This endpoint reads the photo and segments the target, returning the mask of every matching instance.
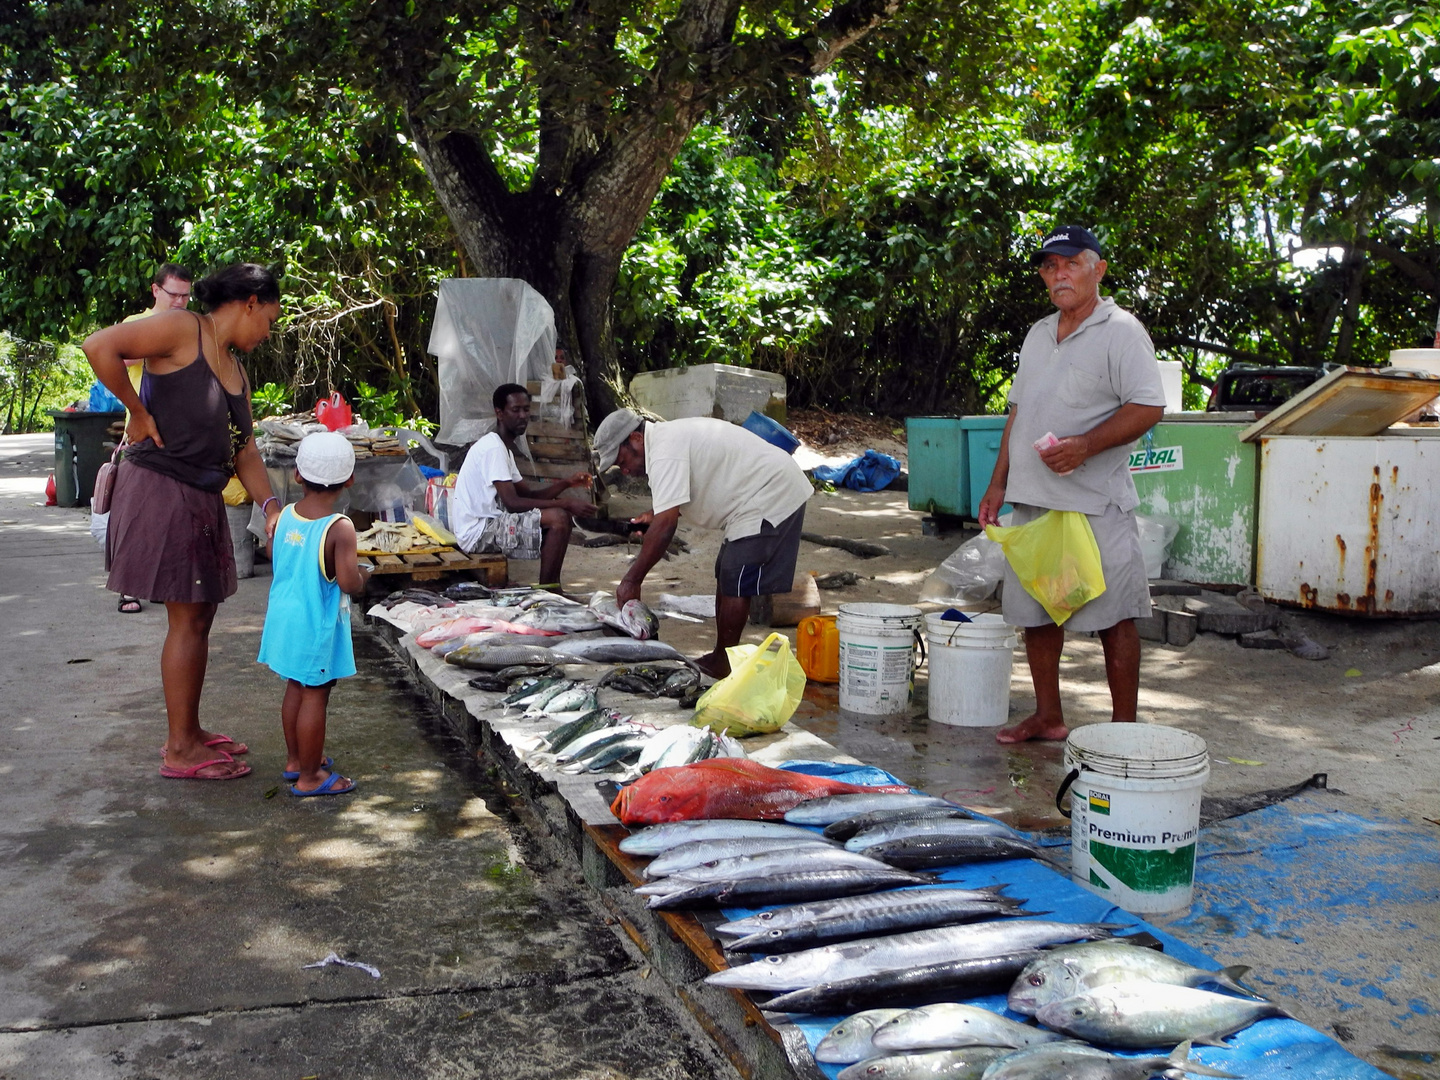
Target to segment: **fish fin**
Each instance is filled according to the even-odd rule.
[[[1198,1045],[1215,1047],[1227,1049],[1233,1049],[1228,1044],[1223,1041],[1223,1037],[1219,1037],[1203,1035],[1198,1035],[1193,1037],[1190,1041]]]
[[[1241,985],[1239,981],[1252,969],[1246,965],[1236,965],[1222,968],[1217,971],[1207,973],[1208,977],[1206,981],[1237,993],[1263,1000],[1263,996]]]

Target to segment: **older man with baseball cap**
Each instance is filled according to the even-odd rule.
[[[639,554],[615,590],[619,603],[639,598],[644,578],[669,547],[683,510],[688,522],[725,533],[716,564],[716,647],[695,662],[705,672],[720,678],[730,672],[726,648],[738,644],[749,614],[751,597],[792,591],[805,507],[814,489],[797,463],[782,450],[742,427],[714,418],[691,418],[665,422],[647,422],[630,409],[620,409],[604,418],[594,437],[597,470],[602,473],[615,464],[627,476],[648,476],[654,508],[634,521],[649,523]]]
[[[1134,619],[1150,615],[1149,591],[1134,512],[1138,499],[1128,468],[1130,446],[1163,416],[1165,398],[1152,343],[1138,319],[1098,292],[1107,268],[1098,238],[1085,227],[1063,224],[1045,236],[1032,259],[1057,311],[1033,325],[1025,340],[1008,399],[1010,410],[995,467],[978,512],[981,525],[996,523],[1001,506],[1008,500],[1013,506],[1012,525],[1025,524],[1051,509],[1085,513],[1100,549],[1106,591],[1074,612],[1064,627],[1056,625],[1008,567],[1001,601],[1006,622],[1024,628],[1026,650],[1036,697],[1036,713],[996,735],[1001,743],[1067,737],[1061,702],[1058,671],[1066,627],[1100,634],[1115,722],[1137,719],[1140,646]]]

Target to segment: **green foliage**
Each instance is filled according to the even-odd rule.
[[[284,415],[292,410],[291,396],[287,387],[273,382],[267,382],[252,389],[252,413],[257,419],[269,416]]]
[[[54,423],[48,411],[62,409],[87,396],[94,379],[93,372],[78,349],[64,346],[57,348],[54,342],[32,342],[0,334],[0,408],[3,412],[0,435],[52,430]]]

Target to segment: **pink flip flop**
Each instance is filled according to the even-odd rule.
[[[228,751],[216,751],[230,755],[242,755],[248,752],[248,745],[240,742],[227,735],[217,734],[210,739],[203,742],[204,747],[215,748],[229,742],[238,748]],[[160,752],[163,760],[167,753],[166,747],[162,745]]]
[[[251,766],[243,765],[241,771],[222,775],[201,775],[202,770],[217,765],[234,763],[234,758],[227,754],[187,768],[177,768],[162,764],[159,771],[161,776],[168,779],[180,779],[220,781],[240,778],[251,772]]]

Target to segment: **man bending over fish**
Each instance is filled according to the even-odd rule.
[[[477,441],[469,450],[459,472],[453,494],[452,525],[462,548],[468,552],[497,552],[516,559],[540,559],[539,587],[557,589],[575,515],[594,515],[597,509],[588,501],[566,500],[559,497],[568,488],[588,485],[592,477],[583,471],[540,488],[524,483],[514,460],[515,441],[526,432],[530,419],[530,395],[524,386],[506,383],[495,390],[492,399],[498,428]]]
[[[689,418],[666,422],[646,422],[628,408],[607,415],[593,438],[599,473],[616,464],[626,476],[648,476],[653,509],[634,521],[649,524],[639,553],[615,591],[619,604],[640,598],[642,581],[668,548],[682,513],[696,526],[723,531],[724,537],[716,563],[716,644],[714,650],[694,661],[701,670],[717,678],[731,672],[726,649],[739,643],[754,597],[792,591],[806,504],[814,488],[791,456],[743,427],[713,418]]]

